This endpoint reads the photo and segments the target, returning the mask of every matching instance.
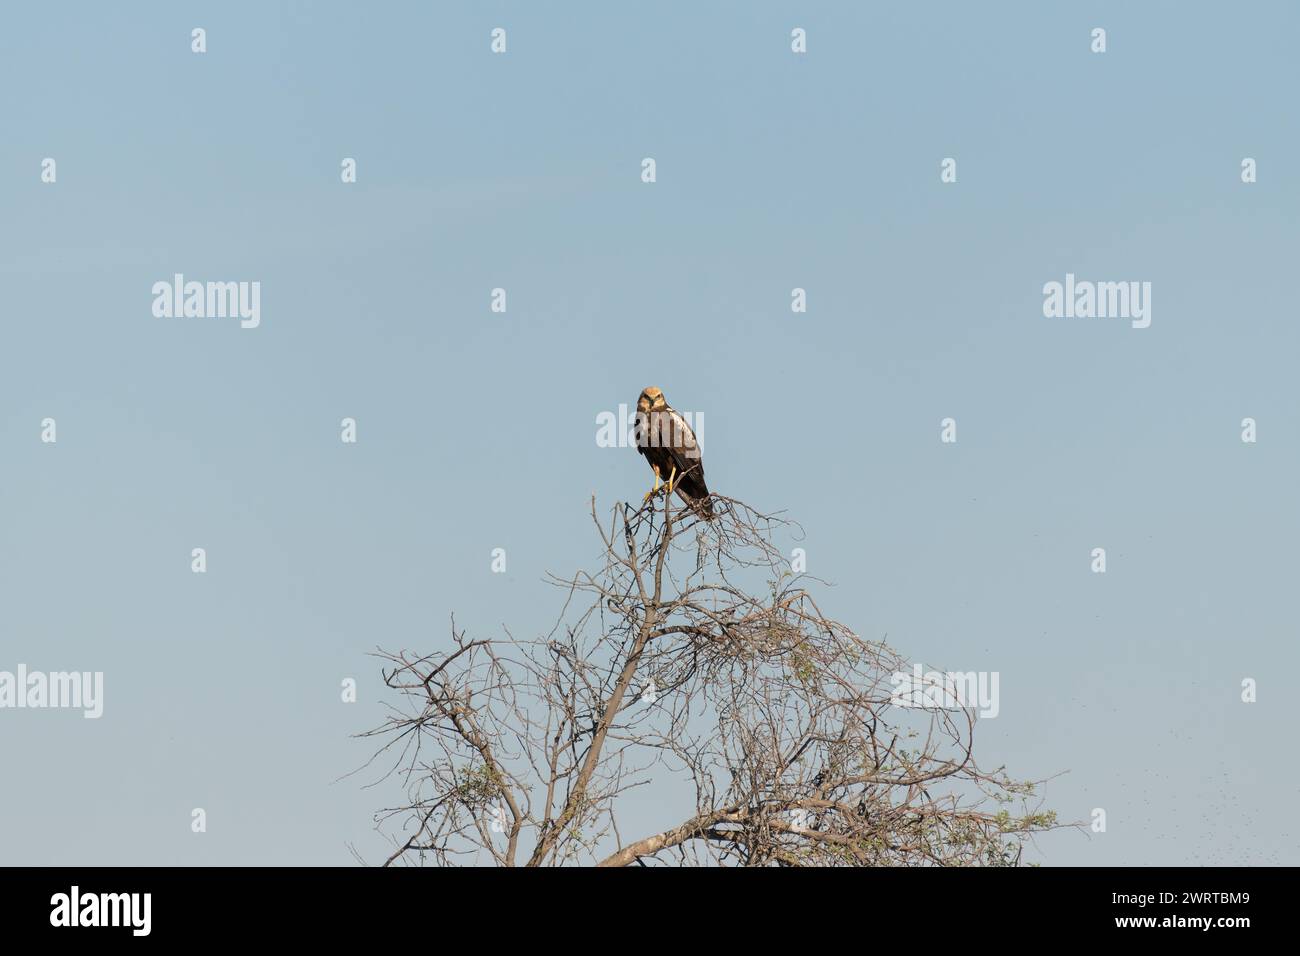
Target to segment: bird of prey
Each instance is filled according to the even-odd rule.
[[[636,435],[638,452],[646,457],[655,475],[654,486],[643,500],[648,500],[658,491],[661,480],[665,482],[669,496],[674,490],[695,512],[710,520],[714,512],[705,480],[701,451],[693,431],[683,417],[668,405],[660,389],[652,386],[643,390],[637,402]]]

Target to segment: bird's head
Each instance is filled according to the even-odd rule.
[[[666,401],[661,390],[659,388],[651,386],[644,389],[639,398],[637,404],[638,411],[643,412],[648,412],[652,410],[659,410],[666,407]]]

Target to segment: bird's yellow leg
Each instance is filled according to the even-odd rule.
[[[654,471],[654,487],[643,497],[643,504],[656,494],[660,485],[660,477],[657,467]]]
[[[672,468],[670,476],[667,482],[667,493],[671,496],[673,489],[673,484],[677,471],[675,464]]]

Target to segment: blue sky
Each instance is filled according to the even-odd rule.
[[[1001,714],[978,725],[977,752],[1021,777],[1052,777],[1046,802],[1068,820],[1106,808],[1108,832],[1043,837],[1036,858],[1050,864],[1300,863],[1290,682],[1300,669],[1293,601],[1300,404],[1295,386],[1296,8],[1280,3],[1200,4],[738,4],[51,4],[6,10],[0,37],[0,271],[5,307],[0,373],[0,668],[103,670],[105,715],[0,710],[0,861],[10,863],[344,863],[385,854],[369,818],[397,794],[340,777],[364,762],[385,694],[370,649],[446,647],[450,614],[475,634],[538,633],[559,610],[543,575],[591,565],[599,547],[585,513],[643,493],[649,473],[634,450],[597,447],[595,418],[655,383],[676,407],[704,414],[703,446],[712,488],[802,522],[810,572],[833,582],[824,609],[928,665],[1000,672]],[[151,285],[179,272],[193,279],[260,281],[262,324],[154,318]],[[1152,324],[1043,317],[1042,286],[1066,276],[1152,282]],[[191,548],[207,548],[209,573],[190,573]],[[338,441],[343,416],[358,420],[357,445]],[[208,834],[190,833],[191,808],[208,810]],[[357,704],[338,701],[343,677],[359,681]],[[508,29],[508,54],[488,51],[495,26]],[[789,51],[794,26],[808,30],[808,54]],[[938,441],[942,418],[957,419],[957,444]],[[957,183],[939,183],[942,158],[958,160]],[[1090,573],[1092,548],[1107,548],[1107,574]],[[791,288],[807,289],[808,313],[790,312]],[[1242,157],[1258,160],[1258,183],[1241,183]],[[190,52],[191,28],[206,28],[208,53]],[[39,441],[44,417],[58,420],[58,444]],[[1092,28],[1107,29],[1107,53],[1089,52]],[[357,159],[358,182],[340,183],[342,158]],[[492,288],[507,289],[508,312],[488,310]],[[1258,703],[1240,702],[1242,679],[1259,681]],[[508,574],[490,573],[495,547],[508,550]],[[1258,420],[1258,442],[1239,440],[1245,416]],[[645,156],[657,160],[657,183],[639,181]],[[43,158],[57,160],[57,183],[40,182]]]

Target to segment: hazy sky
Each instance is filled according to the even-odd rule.
[[[381,720],[376,645],[429,652],[447,646],[450,614],[478,637],[548,630],[560,605],[542,575],[592,565],[599,547],[585,510],[643,494],[650,474],[635,450],[597,447],[595,419],[655,383],[676,407],[705,415],[702,442],[711,487],[803,523],[809,571],[836,584],[822,596],[827,613],[929,665],[1000,673],[1000,715],[977,725],[976,754],[1022,778],[1050,777],[1046,804],[1068,820],[1107,810],[1106,834],[1053,833],[1033,856],[1049,864],[1300,863],[1294,695],[1300,402],[1297,397],[1297,11],[1293,3],[809,4],[255,3],[85,4],[7,7],[0,25],[0,669],[104,671],[104,713],[0,709],[0,863],[344,863],[386,855],[370,816],[398,793],[349,777],[373,747],[350,737]],[[173,277],[261,282],[261,320],[155,318],[151,285]],[[1152,283],[1150,328],[1119,319],[1043,317],[1043,285],[1078,278]],[[626,836],[676,821],[648,817],[621,822]],[[508,53],[491,54],[489,32],[507,29]],[[341,418],[357,419],[357,444],[340,442]],[[807,29],[808,53],[791,53],[791,28]],[[343,678],[358,680],[359,702],[340,702]],[[507,289],[507,313],[489,311],[492,288]],[[192,808],[207,810],[208,833],[191,833]],[[208,573],[190,572],[194,547],[207,549]],[[192,28],[207,29],[207,53],[191,53]],[[1107,52],[1090,52],[1092,28],[1107,29]],[[1242,158],[1257,160],[1258,183],[1241,182]],[[808,312],[791,312],[792,288],[807,289]],[[957,182],[939,182],[944,157],[957,159]],[[356,158],[357,183],[339,181],[343,158]],[[490,572],[495,547],[507,549],[508,573]],[[657,183],[641,182],[642,158],[657,160]],[[57,444],[41,442],[42,419],[57,420]],[[1258,421],[1258,442],[1241,441],[1242,418]],[[1241,702],[1243,679],[1258,680],[1258,702]],[[945,417],[957,420],[957,443],[939,441]],[[1095,547],[1107,549],[1107,573],[1090,570]]]

